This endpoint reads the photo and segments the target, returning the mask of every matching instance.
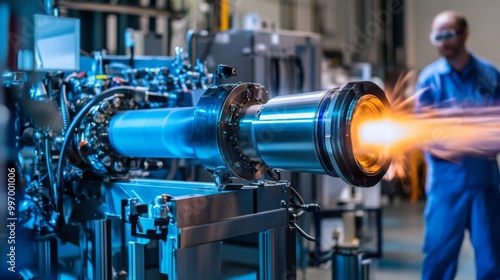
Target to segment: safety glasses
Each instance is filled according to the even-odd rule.
[[[430,40],[433,45],[437,45],[440,41],[446,41],[456,39],[457,37],[461,32],[454,29],[449,29],[451,30],[446,30],[439,32],[432,32],[430,35]]]

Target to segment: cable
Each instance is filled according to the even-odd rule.
[[[301,236],[310,241],[311,241],[315,242],[316,240],[316,239],[308,234],[301,228],[295,223],[293,223],[293,225],[297,231],[298,231]]]
[[[298,192],[297,190],[290,186],[290,189],[293,195],[298,199],[300,204],[303,205],[305,205],[305,201],[304,200]],[[300,219],[306,211],[302,210],[295,215],[297,219]]]
[[[293,194],[294,195],[299,199],[299,201],[302,205],[306,203],[305,202],[304,200],[298,192],[297,190],[292,187],[290,187],[291,191]]]
[[[52,157],[50,149],[50,143],[48,135],[47,135],[45,139],[45,155],[48,174],[49,178],[50,186],[50,197],[52,201],[56,208],[55,210],[58,211],[58,204],[57,206],[58,198],[57,186],[54,177],[54,173],[52,162]]]
[[[91,100],[80,110],[73,120],[69,126],[61,146],[57,168],[57,173],[56,189],[62,194],[64,190],[63,180],[63,173],[64,173],[62,168],[64,160],[63,160],[65,151],[68,145],[77,126],[83,119],[87,114],[90,109],[95,106],[100,102],[116,94],[129,94],[131,95],[136,93],[135,87],[121,86],[102,91],[102,93]],[[57,203],[57,208],[62,211],[62,206],[63,202],[62,199],[63,195],[59,195]]]

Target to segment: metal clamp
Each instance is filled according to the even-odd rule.
[[[227,78],[238,75],[237,74],[237,70],[235,67],[231,67],[226,65],[221,64],[219,65],[218,65],[217,69],[214,74],[214,85],[221,85]]]

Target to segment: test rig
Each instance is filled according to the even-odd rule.
[[[295,279],[294,233],[305,234],[296,222],[306,210],[314,210],[318,205],[305,204],[289,182],[280,178],[280,170],[325,174],[337,177],[354,186],[369,187],[381,180],[390,163],[390,157],[381,152],[355,153],[353,123],[362,116],[380,118],[391,109],[382,89],[370,82],[354,82],[328,90],[272,97],[263,84],[250,81],[225,84],[224,79],[237,75],[238,69],[220,64],[214,74],[207,72],[203,62],[190,63],[188,56],[178,47],[175,57],[167,59],[163,67],[141,68],[106,62],[106,57],[96,52],[90,60],[93,66],[87,71],[67,71],[64,64],[46,71],[17,68],[2,72],[3,89],[10,115],[6,130],[11,139],[8,154],[14,154],[22,186],[18,201],[18,224],[29,243],[23,248],[31,254],[20,265],[20,275],[26,279],[55,279],[62,276],[84,279],[222,279],[221,255],[224,240],[251,233],[259,234],[259,279]],[[175,174],[179,167],[201,166],[211,174],[213,182],[195,182],[190,172]],[[50,65],[45,56],[34,48],[34,61]],[[34,16],[41,22],[60,19],[46,16]],[[204,92],[196,103],[192,98],[193,92]],[[153,174],[167,172],[159,177]]]

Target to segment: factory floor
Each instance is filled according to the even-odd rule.
[[[412,203],[405,200],[396,200],[391,204],[382,200],[384,205],[383,210],[383,258],[374,261],[370,267],[371,273],[370,280],[398,280],[403,279],[407,280],[420,279],[421,275],[421,262],[423,258],[421,251],[423,240],[423,230],[424,226],[423,213],[425,202]],[[475,279],[474,255],[472,246],[466,234],[460,255],[458,270],[455,280]],[[320,267],[308,268],[304,270],[298,271],[298,275],[297,280],[304,280],[308,279],[313,280],[332,279],[330,267]]]

